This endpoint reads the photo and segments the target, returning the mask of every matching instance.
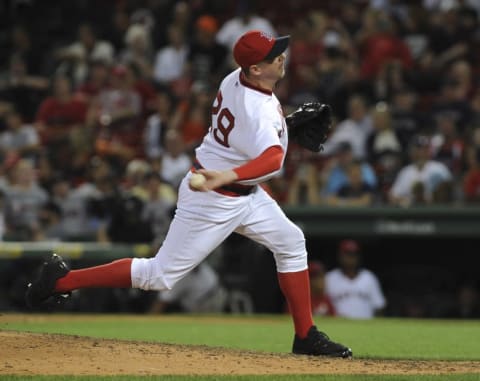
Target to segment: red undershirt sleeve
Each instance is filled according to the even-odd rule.
[[[281,168],[284,152],[281,146],[271,146],[256,158],[241,166],[233,169],[233,170],[238,176],[237,181],[252,179],[264,176],[268,174],[276,171]]]

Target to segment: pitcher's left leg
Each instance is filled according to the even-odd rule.
[[[256,193],[256,197],[252,202],[252,213],[243,220],[241,225],[236,231],[265,246],[273,252],[276,264],[280,287],[288,303],[295,327],[295,336],[292,351],[298,354],[331,356],[336,357],[351,357],[352,351],[343,345],[330,341],[327,335],[319,331],[313,323],[311,308],[310,289],[304,233],[287,218],[277,203],[262,190]]]
[[[308,331],[313,324],[311,308],[309,276],[308,275],[307,254],[305,246],[305,239],[302,231],[286,217],[278,205],[268,197],[258,197],[252,212],[236,231],[265,246],[274,253],[280,287],[286,299],[293,318],[296,334],[302,337],[306,337]]]

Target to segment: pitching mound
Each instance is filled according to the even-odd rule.
[[[0,361],[0,374],[29,375],[120,375],[124,374],[137,375],[185,375],[274,374],[430,374],[479,373],[478,362],[425,361],[353,360],[330,359],[258,352],[252,352],[202,346],[188,346],[130,341],[99,339],[78,336],[41,334],[7,331],[0,331],[1,354]]]

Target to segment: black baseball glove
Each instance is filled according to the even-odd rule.
[[[332,111],[329,105],[316,102],[308,102],[300,106],[297,110],[286,116],[285,120],[287,124],[290,139],[294,141],[301,146],[313,152],[320,152],[323,148],[323,144],[326,140],[332,124]]]

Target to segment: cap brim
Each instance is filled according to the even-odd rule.
[[[271,60],[282,54],[287,48],[289,44],[290,38],[289,34],[288,36],[277,37],[274,44],[272,48],[265,58],[263,59],[266,60]]]

